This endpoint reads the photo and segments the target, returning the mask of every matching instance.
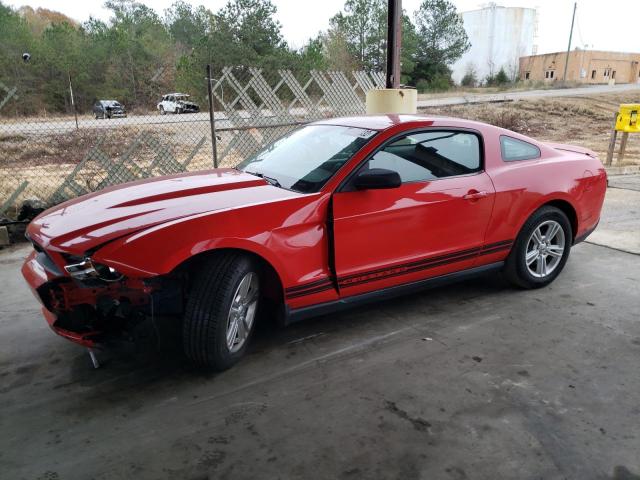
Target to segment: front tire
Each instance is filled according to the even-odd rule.
[[[517,286],[528,289],[544,287],[552,282],[560,274],[568,258],[573,238],[571,225],[565,213],[557,208],[550,206],[544,206],[535,212],[522,227],[506,263],[504,272],[507,279]]]
[[[189,359],[199,366],[209,369],[221,371],[229,368],[240,360],[245,352],[254,327],[260,295],[260,285],[258,271],[254,261],[244,254],[233,252],[224,252],[206,261],[194,279],[194,285],[188,299],[183,322],[183,343],[185,353]]]
[[[165,115],[165,111],[162,105],[161,107],[160,105],[159,109],[160,115]]]

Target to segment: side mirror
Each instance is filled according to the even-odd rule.
[[[364,170],[357,175],[354,182],[355,187],[359,190],[376,189],[387,189],[400,187],[401,183],[400,175],[395,171],[379,168],[371,168],[373,169]]]

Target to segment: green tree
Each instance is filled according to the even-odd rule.
[[[37,68],[40,63],[40,56],[37,52],[38,43],[25,20],[13,9],[0,3],[0,80],[2,84],[0,90],[0,102],[4,103],[0,115],[31,113],[41,101],[42,95],[39,89],[38,73]],[[22,60],[22,55],[28,51],[32,56],[32,62],[26,65]],[[7,98],[10,94],[6,90],[13,91],[12,98]],[[19,96],[20,102],[16,101]]]
[[[308,40],[307,44],[302,47],[298,53],[300,57],[300,68],[306,70],[322,70],[327,68],[327,61],[325,53],[325,48],[323,38],[321,34],[319,34],[315,37]]]
[[[488,86],[502,86],[506,85],[510,82],[509,78],[504,69],[504,67],[500,67],[502,68],[494,75],[489,75],[485,80],[485,84]]]
[[[386,2],[382,0],[346,0],[343,8],[344,12],[337,13],[330,21],[330,28],[341,33],[346,41],[349,52],[358,63],[360,68],[369,69],[383,69],[385,60],[386,26]]]
[[[455,6],[449,0],[424,0],[414,15],[418,39],[416,55],[417,63],[413,77],[425,79],[431,81],[438,77],[450,75],[449,66],[459,58],[471,47],[461,19],[457,13]]]
[[[211,27],[214,23],[213,18],[213,13],[209,10],[202,6],[195,8],[183,0],[178,0],[165,10],[165,17],[164,21],[171,36],[177,47],[181,49],[184,54],[204,40],[207,35],[211,34]]]
[[[401,82],[405,84],[410,84],[413,73],[416,67],[419,38],[414,25],[407,14],[403,12],[402,33],[401,64]]]
[[[477,73],[474,66],[471,62],[467,67],[465,74],[461,80],[461,85],[467,87],[476,87],[478,83]]]

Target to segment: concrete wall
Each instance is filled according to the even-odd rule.
[[[567,68],[567,81],[591,84],[605,84],[613,80],[617,83],[640,83],[640,53],[630,53],[584,50],[572,50],[569,55],[569,60]],[[520,58],[519,78],[524,81],[542,81],[550,83],[562,80],[567,56],[566,52],[560,52],[541,55],[527,56]]]
[[[459,83],[471,65],[474,68],[478,79],[483,81],[488,75],[497,73],[502,66],[509,77],[516,78],[518,73],[518,64],[519,58],[533,53],[536,24],[536,10],[531,8],[509,8],[492,5],[483,9],[465,12],[461,14],[465,30],[472,46],[452,67],[452,76],[455,82]]]

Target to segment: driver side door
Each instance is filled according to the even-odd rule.
[[[489,177],[483,170],[483,151],[481,135],[473,132],[448,130],[426,130],[394,138],[364,162],[333,197],[333,216],[335,267],[341,296],[348,296],[429,278],[473,267],[481,250],[494,201],[494,187]],[[402,183],[398,188],[369,189],[359,190],[355,187],[355,178],[361,171],[381,168],[398,172]]]

